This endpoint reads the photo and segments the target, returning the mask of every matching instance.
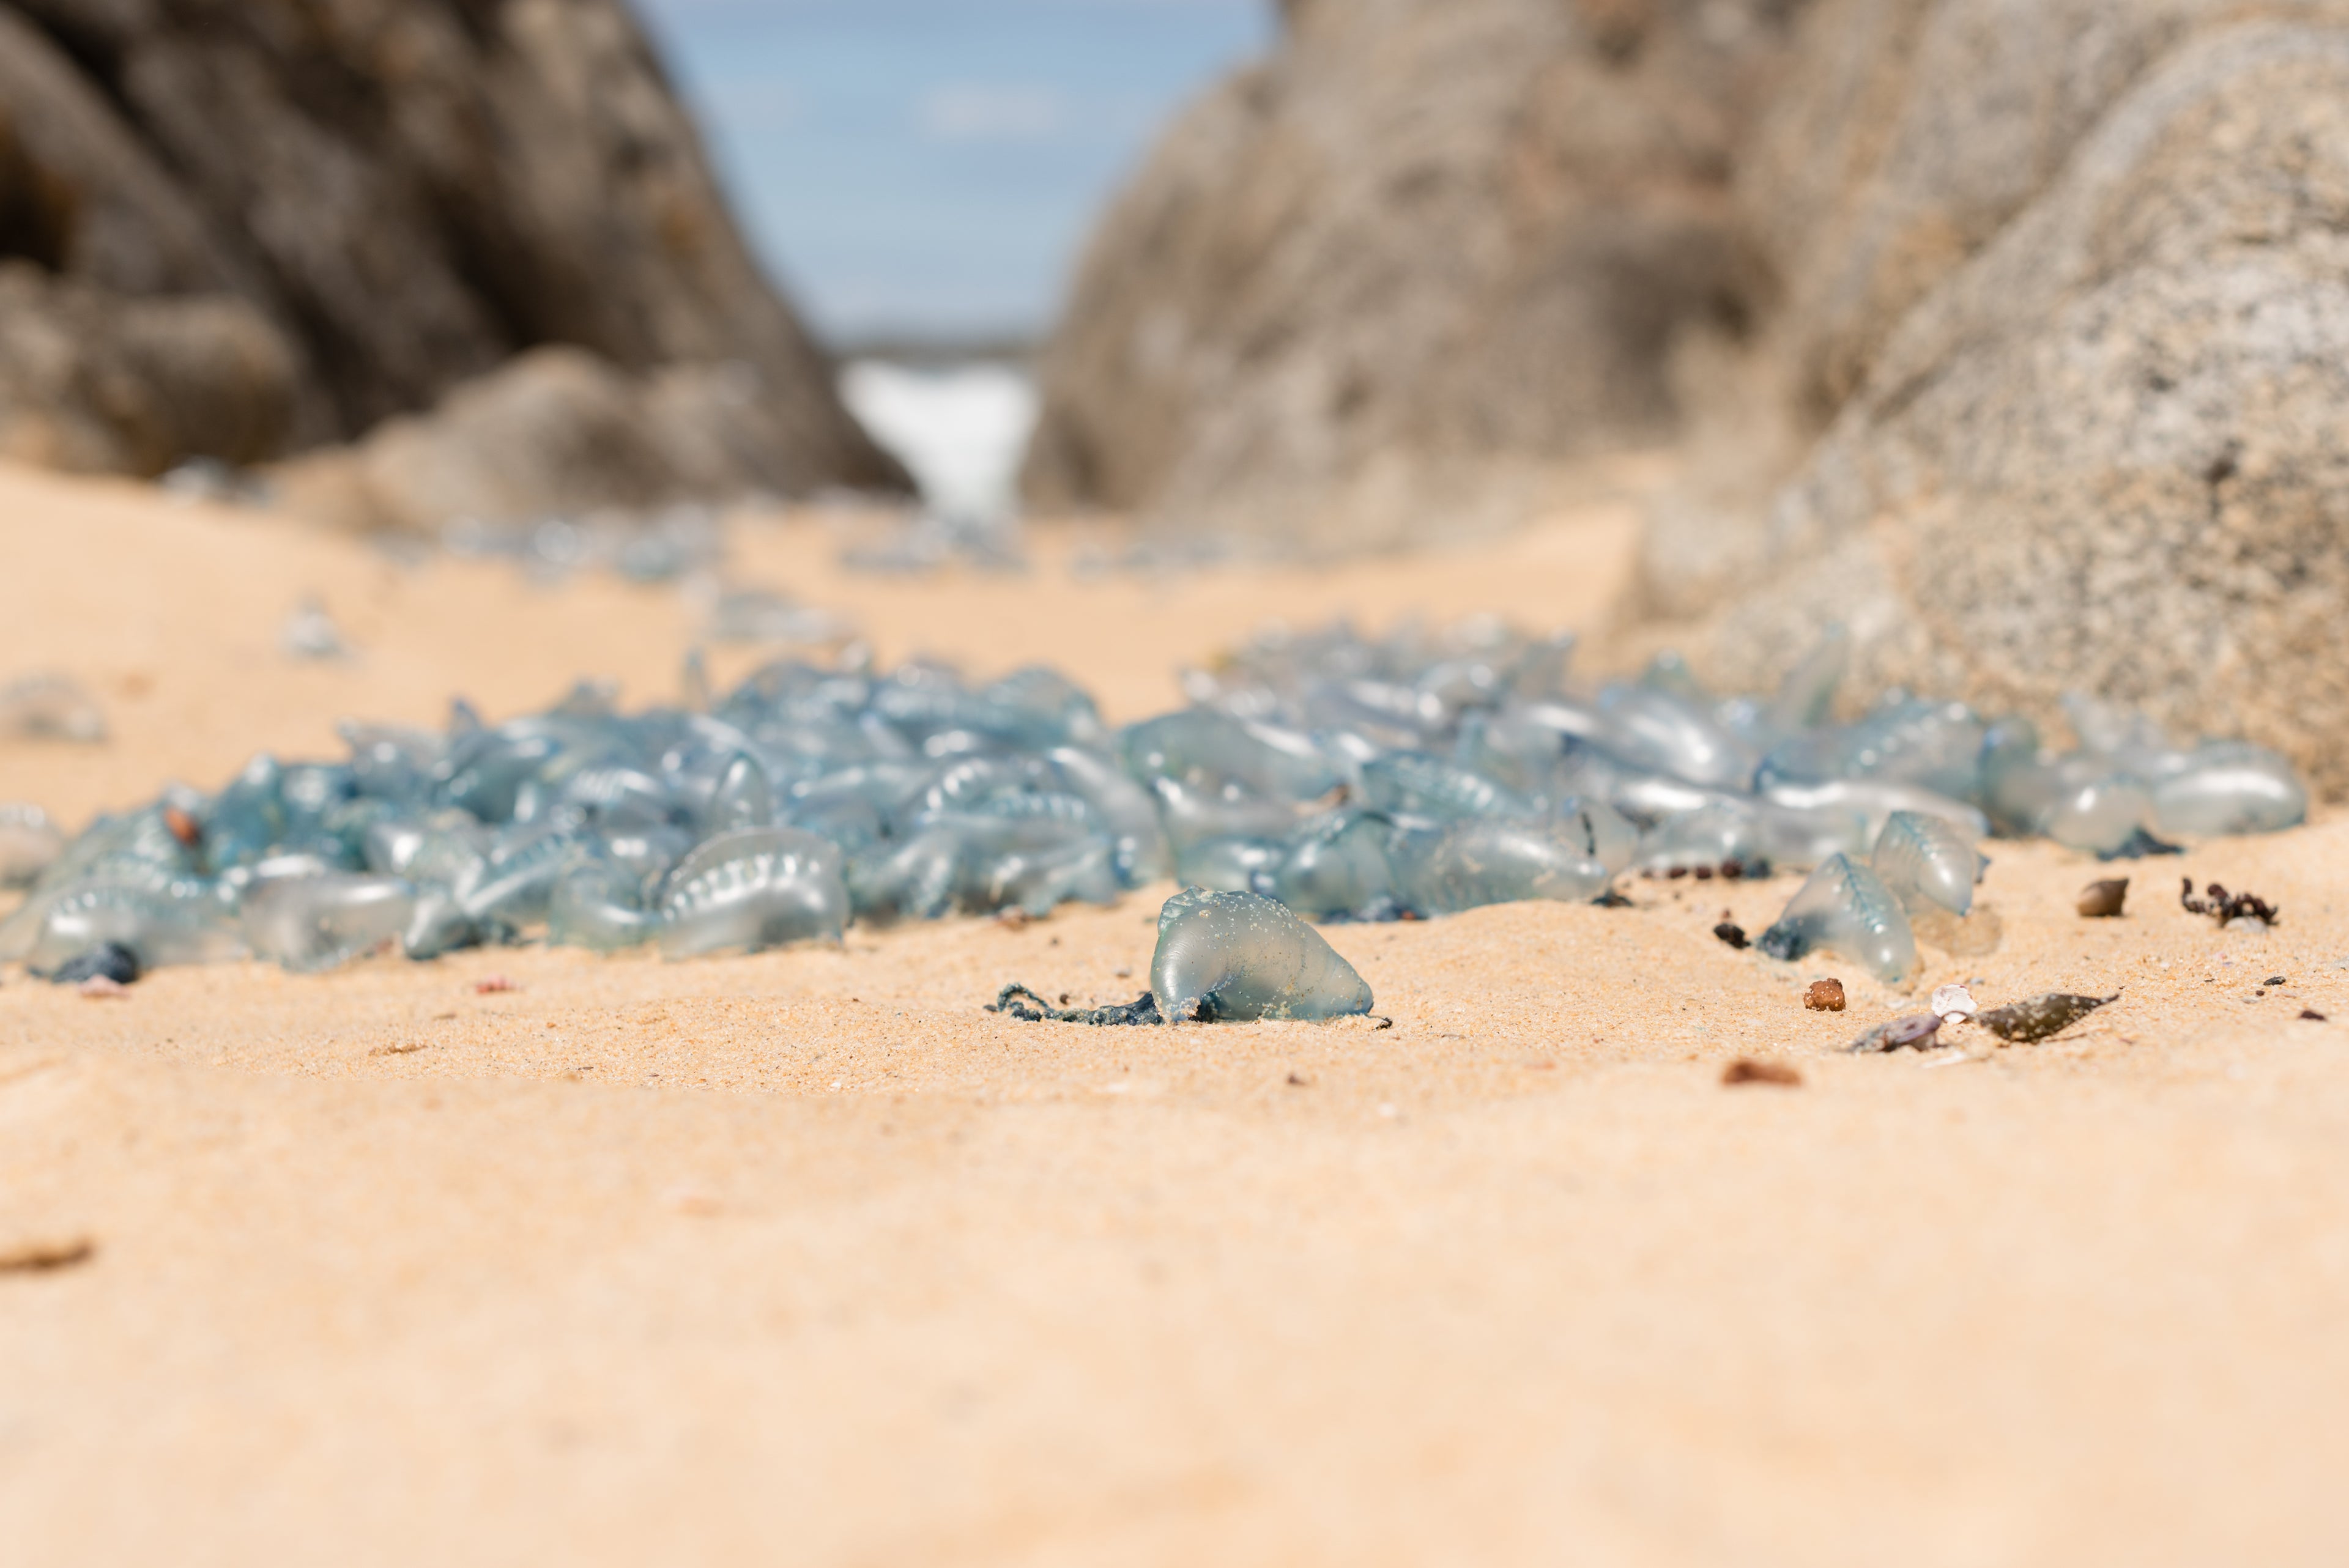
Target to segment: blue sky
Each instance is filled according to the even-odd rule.
[[[637,0],[698,113],[755,245],[820,333],[835,338],[898,332],[963,335],[1036,329],[1049,322],[1094,213],[1143,154],[1168,116],[1227,68],[1263,51],[1273,27],[1269,0]]]

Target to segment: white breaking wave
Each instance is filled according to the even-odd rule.
[[[842,372],[842,395],[852,411],[878,442],[905,463],[931,509],[949,515],[991,521],[1008,518],[1016,511],[1017,472],[1037,418],[1037,394],[1027,372],[1009,364],[977,364],[938,368],[915,367],[874,358],[851,362]]]

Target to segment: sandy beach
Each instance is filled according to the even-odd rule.
[[[1017,928],[978,920],[848,936],[845,946],[680,965],[525,947],[301,978],[252,964],[160,972],[117,1001],[0,977],[0,1551],[11,1564],[489,1562],[949,1564],[2340,1563],[2349,1553],[2349,820],[2327,811],[2310,828],[2137,864],[2127,917],[2083,921],[2073,898],[2106,868],[2047,844],[1991,845],[1989,952],[1928,950],[1917,995],[1888,991],[1832,959],[1785,966],[1723,945],[1713,923],[1766,924],[1796,883],[1632,883],[1633,908],[1517,904],[1428,923],[1328,928],[1392,1021],[1108,1030],[1021,1025],[979,1010],[1006,981],[1108,1001],[1143,989],[1161,888]],[[115,734],[102,748],[0,741],[0,799],[36,799],[73,825],[178,778],[212,788],[258,748],[330,755],[339,716],[435,723],[458,692],[501,717],[603,676],[636,703],[671,693],[697,623],[681,594],[593,577],[548,591],[496,562],[398,565],[365,545],[118,485],[0,469],[0,676],[58,669],[100,696]],[[984,673],[1049,660],[1126,720],[1174,704],[1175,676],[1265,622],[1497,613],[1539,627],[1596,624],[1630,568],[1637,511],[1594,503],[1480,551],[1165,579],[1072,576],[1073,545],[1047,538],[1030,575],[895,581],[843,574],[822,518],[743,523],[734,573],[849,616],[885,660],[935,652]],[[2010,1048],[1961,1026],[1951,1051],[1857,1059],[1837,1047],[1951,979],[1989,1005],[2053,989],[2122,995],[2058,1041]],[[2221,930],[2178,907],[2179,876],[2254,889],[2282,908],[2273,931]],[[305,593],[320,595],[359,652],[342,664],[289,662],[277,631]],[[1792,1066],[1800,1087],[1723,1083],[1740,1056]],[[1833,973],[1851,992],[1847,1013],[1805,1011],[1804,985]]]

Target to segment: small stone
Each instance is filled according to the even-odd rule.
[[[1724,921],[1713,927],[1713,934],[1721,941],[1734,950],[1745,950],[1749,945],[1748,938],[1743,927],[1732,922]]]
[[[2084,918],[2114,918],[2122,915],[2129,882],[2127,878],[2099,880],[2090,883],[2079,894],[2076,904],[2078,913]]]
[[[1805,994],[1805,1006],[1808,1010],[1841,1012],[1847,1008],[1847,997],[1840,979],[1827,978],[1813,982]]]
[[[196,848],[202,840],[202,827],[191,813],[177,806],[165,806],[161,813],[162,821],[173,839],[184,848]]]
[[[1721,1078],[1724,1087],[1754,1084],[1783,1087],[1800,1087],[1804,1080],[1796,1069],[1784,1064],[1740,1057],[1727,1065]]]
[[[2271,987],[2281,987],[2288,983],[2286,975],[2271,975],[2261,983],[2265,985]]]
[[[2300,1019],[2322,1022],[2327,1021],[2327,1015],[2313,1009],[2303,1008],[2299,1015]]]
[[[690,1183],[682,1183],[670,1187],[663,1195],[664,1203],[672,1211],[679,1214],[698,1217],[714,1216],[724,1212],[724,1204],[717,1195],[708,1190]]]

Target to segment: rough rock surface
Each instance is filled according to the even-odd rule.
[[[1779,90],[1738,160],[1739,205],[1782,293],[1751,353],[1706,365],[1688,444],[1696,456],[1678,485],[1652,504],[1636,611],[1673,619],[1698,615],[1750,585],[1766,542],[1756,524],[1771,497],[1857,390],[1908,312],[1990,242],[2057,177],[2078,145],[2120,96],[2197,28],[2272,13],[2294,20],[2324,7],[2318,0],[1817,0],[1806,15]]]
[[[1838,46],[1837,19],[1901,15],[1874,36],[1893,57],[1847,79],[1908,81],[1897,115],[1846,107],[1894,150],[1837,199],[1787,198],[1826,216],[1790,225],[1818,255],[1788,269],[1810,387],[1855,388],[1754,547],[1760,581],[1713,622],[1711,655],[1749,676],[1784,664],[1833,618],[1852,625],[1861,684],[1903,683],[2052,713],[2054,697],[2075,686],[2145,706],[2181,732],[2240,733],[2285,749],[2330,793],[2349,789],[2349,675],[2339,623],[2349,591],[2349,5],[1910,2],[1834,6],[1816,17]],[[1932,46],[1995,41],[2008,73],[1992,95],[1974,70],[1920,64]],[[1816,96],[1788,100],[1797,119],[1823,113]],[[1822,153],[1846,154],[1853,137],[1825,136]]]
[[[1768,292],[1730,194],[1733,157],[1771,77],[1795,0],[1300,0],[1273,57],[1225,85],[1180,120],[1096,234],[1064,323],[1043,362],[1043,416],[1023,482],[1036,506],[1140,509],[1174,528],[1361,545],[1444,534],[1524,516],[1561,459],[1670,435],[1675,412],[1667,366],[1673,342],[1690,330],[1743,333]]]
[[[0,261],[0,457],[72,470],[154,473],[191,451],[247,464],[277,450],[288,428],[294,398],[295,366],[282,337],[251,305],[231,294],[126,300],[46,273],[26,262]]]
[[[424,408],[534,346],[573,345],[639,378],[677,365],[747,366],[792,487],[903,482],[835,400],[828,364],[758,271],[726,210],[688,121],[621,0],[15,0],[0,12],[0,250],[60,275],[79,291],[139,300],[233,296],[277,339],[291,375],[284,438],[295,448],[354,438],[390,417]],[[154,451],[132,442],[110,456],[86,443],[59,459],[150,471]],[[224,385],[248,373],[223,361]]]
[[[290,511],[352,531],[429,531],[457,518],[511,524],[614,509],[641,512],[677,501],[738,493],[747,487],[781,493],[792,477],[775,457],[781,448],[771,412],[740,366],[668,367],[648,377],[633,377],[580,349],[545,348],[521,356],[496,372],[463,385],[427,415],[395,417],[353,446],[328,449],[278,467],[269,476]]]

